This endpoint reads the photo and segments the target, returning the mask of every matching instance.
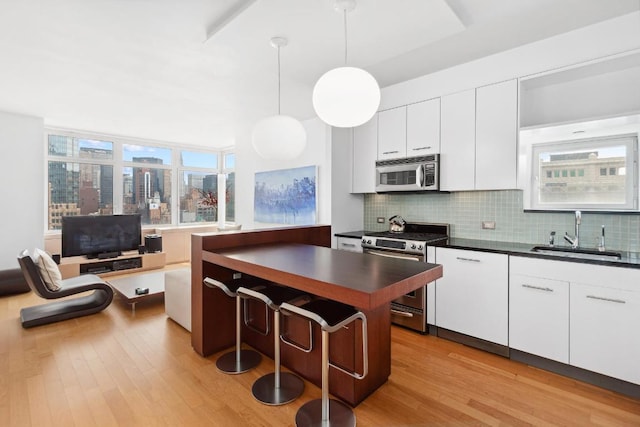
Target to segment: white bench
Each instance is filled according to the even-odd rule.
[[[185,269],[169,270],[165,272],[165,297],[164,295],[165,312],[169,318],[173,319],[177,323],[189,331],[191,331],[191,272],[189,268]]]

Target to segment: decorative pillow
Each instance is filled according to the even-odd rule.
[[[40,274],[45,284],[49,290],[54,292],[61,289],[60,283],[62,279],[61,274],[57,265],[49,255],[47,252],[39,249],[35,249],[36,260],[36,264],[40,270]]]

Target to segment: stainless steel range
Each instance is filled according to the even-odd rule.
[[[436,261],[428,258],[426,249],[430,246],[437,246],[446,243],[449,235],[449,224],[413,223],[405,223],[403,231],[392,231],[369,233],[363,236],[362,241],[363,252],[372,255],[413,260],[420,262],[432,262]],[[391,303],[391,318],[393,323],[413,329],[422,333],[427,333],[427,291],[426,286],[395,300]]]

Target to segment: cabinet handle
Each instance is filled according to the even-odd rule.
[[[356,245],[351,243],[341,243],[342,246],[352,247],[356,247]]]
[[[388,154],[394,154],[400,152],[396,150],[394,151],[388,151],[381,153],[385,155]]]
[[[394,314],[404,317],[412,318],[413,316],[413,314],[409,312],[400,311],[395,309],[391,309],[391,313]]]
[[[480,260],[476,259],[467,258],[463,257],[457,257],[455,258],[461,261],[476,262],[481,262]]]
[[[546,287],[542,287],[526,284],[522,284],[521,286],[525,288],[533,289],[538,290],[549,292],[553,292],[554,290],[551,288]]]
[[[588,298],[598,300],[611,302],[624,304],[626,301],[618,299],[614,299],[610,298],[600,297],[592,295],[587,295],[586,298]]]
[[[430,146],[426,146],[424,147],[419,147],[411,149],[414,151],[424,150],[427,150],[433,148]]]

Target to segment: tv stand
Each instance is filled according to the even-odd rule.
[[[136,251],[130,254],[124,254],[111,259],[99,258],[88,259],[82,256],[62,258],[59,267],[62,277],[66,278],[78,276],[84,274],[96,274],[104,277],[112,275],[133,272],[163,268],[166,262],[166,255],[164,252],[156,253],[140,254]]]
[[[123,254],[119,251],[112,251],[108,252],[104,252],[91,254],[86,255],[86,258],[90,260],[97,259],[105,259],[116,258],[122,255]]]

